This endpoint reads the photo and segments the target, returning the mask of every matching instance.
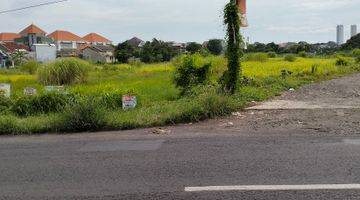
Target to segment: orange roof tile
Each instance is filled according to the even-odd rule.
[[[49,37],[55,40],[56,41],[83,41],[85,40],[80,37],[70,32],[66,31],[65,31],[58,30],[48,35],[48,37]]]
[[[35,25],[33,24],[32,24],[26,28],[22,31],[20,33],[21,35],[34,34],[45,34],[47,33]]]
[[[110,43],[111,41],[104,37],[95,33],[91,33],[87,35],[82,38],[88,42],[95,42]]]
[[[0,33],[0,41],[13,41],[17,38],[19,38],[22,36],[16,33]]]

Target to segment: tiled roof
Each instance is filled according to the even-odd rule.
[[[114,52],[115,50],[115,48],[111,46],[103,45],[91,45],[93,46],[88,46],[82,49],[83,50],[87,49],[88,48],[89,48],[97,52]]]
[[[4,43],[0,43],[0,45],[1,45],[7,49],[9,53],[12,53],[17,50],[24,50],[28,51],[30,50],[29,47],[23,44],[21,44],[13,42],[2,42]]]
[[[33,24],[32,24],[26,28],[22,31],[20,33],[21,35],[34,34],[45,34],[47,33],[35,25]]]
[[[108,43],[112,42],[108,39],[102,36],[95,33],[91,33],[87,35],[82,38],[88,42],[97,42]]]
[[[14,39],[19,38],[22,36],[16,33],[0,33],[0,41],[14,41]]]
[[[49,37],[55,40],[56,41],[74,41],[81,42],[85,40],[80,37],[70,32],[66,31],[65,31],[58,30],[48,35],[48,37]]]

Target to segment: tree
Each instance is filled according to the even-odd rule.
[[[186,50],[186,51],[192,53],[190,54],[194,54],[200,52],[202,48],[202,45],[195,42],[191,42],[187,45]]]
[[[222,40],[218,39],[212,39],[211,41],[210,39],[207,45],[207,48],[211,54],[216,55],[220,55],[223,51],[223,49]]]
[[[241,67],[240,58],[243,54],[241,47],[242,42],[243,44],[242,38],[240,32],[240,19],[238,13],[238,9],[236,4],[236,0],[232,0],[225,6],[224,13],[224,22],[227,26],[227,51],[226,56],[228,59],[228,70],[224,73],[223,77],[224,87],[225,92],[230,92],[228,93],[234,94],[237,88],[239,76],[241,75]]]
[[[347,50],[351,50],[356,48],[360,48],[360,34],[358,34],[354,36],[347,41],[342,47],[342,49]]]
[[[16,65],[20,65],[26,61],[26,58],[27,52],[16,50],[18,51],[16,51],[11,54],[11,58],[12,62]]]
[[[127,63],[130,58],[133,57],[138,57],[138,49],[137,49],[132,46],[126,41],[126,42],[121,43],[117,46],[116,51],[116,56],[117,60],[121,63]]]
[[[174,57],[178,55],[179,55],[180,51],[174,47],[169,43],[165,42],[155,39],[154,38],[152,42],[146,42],[142,49],[140,53],[140,57],[141,61],[147,63],[156,62],[160,62],[169,61]]]

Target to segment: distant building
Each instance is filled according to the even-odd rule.
[[[14,42],[14,40],[21,37],[21,35],[16,33],[0,33],[0,42]]]
[[[58,30],[48,35],[49,38],[53,39],[54,42],[57,48],[57,51],[60,51],[64,49],[68,50],[69,49],[78,49],[80,46],[85,44],[86,43],[85,40],[78,36],[68,31]]]
[[[31,47],[35,44],[49,44],[53,43],[52,39],[47,37],[46,34],[47,33],[35,25],[33,24],[32,24],[26,28],[19,33],[21,36],[21,37],[14,40],[15,42],[24,44],[30,47]]]
[[[5,67],[9,66],[13,67],[14,65],[14,61],[12,58],[15,53],[20,52],[24,52],[25,54],[25,58],[23,59],[28,59],[29,51],[30,50],[29,47],[23,44],[21,44],[13,42],[0,42],[0,50],[2,54],[0,63],[1,61],[1,67]]]
[[[111,45],[112,43],[113,42],[108,39],[96,33],[91,33],[87,35],[82,38],[87,43],[91,45]]]
[[[357,36],[357,25],[351,25],[351,37],[355,36],[356,34]]]
[[[101,45],[91,45],[93,46],[88,46],[83,49],[82,50],[82,55],[83,59],[91,61],[95,63],[113,63],[116,61],[114,56],[115,52],[115,48],[111,46]]]
[[[344,26],[342,25],[338,25],[337,28],[337,40],[336,40],[338,45],[340,45],[344,44]]]
[[[146,43],[142,40],[136,37],[133,37],[132,39],[125,41],[133,47],[138,48],[139,48],[143,47],[145,44]]]
[[[55,60],[57,56],[56,46],[53,44],[34,44],[32,47],[33,55],[34,59],[40,62],[48,62],[53,61]]]

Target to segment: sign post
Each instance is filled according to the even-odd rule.
[[[137,100],[136,96],[127,95],[123,95],[122,98],[122,106],[124,110],[133,109],[135,108],[137,104]]]
[[[9,98],[11,94],[11,86],[10,84],[0,83],[0,96],[3,96]]]

